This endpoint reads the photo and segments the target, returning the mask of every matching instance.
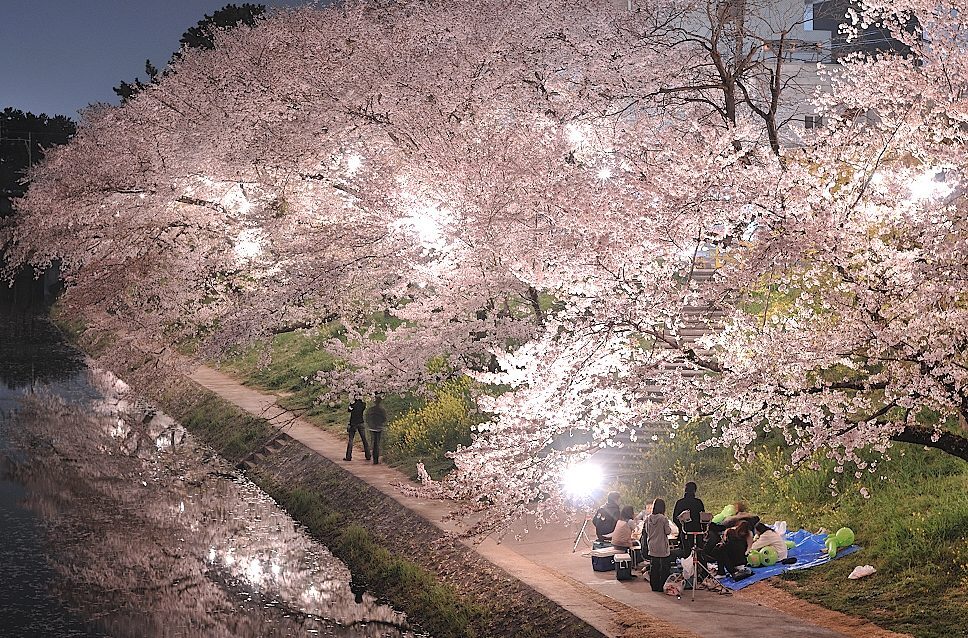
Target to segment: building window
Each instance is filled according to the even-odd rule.
[[[805,129],[809,130],[814,129],[818,129],[823,127],[823,120],[822,116],[818,115],[804,115],[804,125]]]

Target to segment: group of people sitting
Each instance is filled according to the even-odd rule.
[[[734,575],[739,568],[746,565],[749,552],[769,546],[775,549],[778,561],[785,561],[788,556],[788,547],[782,535],[762,522],[759,517],[750,513],[743,502],[733,503],[736,514],[726,518],[719,523],[709,522],[699,559],[717,563],[721,575]]]
[[[605,503],[596,513],[592,520],[600,542],[609,542],[616,548],[632,549],[636,539],[647,552],[650,584],[653,591],[661,592],[670,572],[672,560],[690,555],[696,543],[699,560],[707,563],[716,562],[720,575],[733,574],[741,566],[746,565],[748,552],[768,546],[774,547],[779,560],[786,559],[788,550],[783,536],[763,523],[741,501],[733,504],[734,514],[715,523],[705,516],[704,504],[697,496],[697,484],[691,481],[686,483],[683,497],[676,501],[672,514],[672,522],[666,515],[666,502],[657,497],[647,509],[637,514],[631,505],[622,506],[620,493],[610,492]],[[637,539],[637,529],[641,523],[641,531]]]
[[[646,549],[649,565],[650,585],[653,591],[661,592],[670,571],[673,558],[670,537],[674,537],[674,527],[666,515],[666,504],[662,498],[656,498],[647,510],[637,514],[631,505],[621,506],[621,498],[619,492],[610,492],[606,502],[595,514],[593,521],[599,541],[611,543],[614,547],[632,550],[637,530],[641,521],[641,531],[638,535],[641,548]]]

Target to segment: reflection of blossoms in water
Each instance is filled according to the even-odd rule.
[[[222,459],[200,445],[174,420],[131,398],[125,386],[109,375],[96,375],[91,381],[103,397],[94,403],[70,405],[54,397],[25,398],[12,435],[29,459],[14,466],[15,479],[26,486],[28,506],[39,514],[48,529],[52,563],[61,577],[59,594],[84,616],[98,619],[98,627],[119,636],[274,636],[278,635],[383,636],[410,636],[402,615],[351,588],[349,570],[313,539],[265,494]]]

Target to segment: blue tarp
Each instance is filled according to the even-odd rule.
[[[826,538],[826,534],[815,534],[803,529],[794,532],[787,532],[785,538],[794,542],[794,547],[788,550],[788,555],[797,557],[797,562],[791,565],[777,564],[772,566],[753,568],[753,575],[739,581],[734,581],[730,576],[719,581],[730,590],[738,590],[765,579],[788,571],[804,569],[826,563],[832,560],[829,556],[824,542]],[[862,549],[857,544],[838,550],[837,559]]]

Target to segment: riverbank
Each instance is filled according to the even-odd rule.
[[[224,457],[235,464],[247,458],[250,476],[348,565],[370,591],[406,613],[411,621],[437,638],[452,636],[531,636],[592,637],[616,634],[601,632],[612,613],[603,608],[594,627],[463,543],[454,532],[441,529],[416,510],[404,507],[387,493],[399,491],[390,484],[406,478],[388,467],[367,465],[367,469],[386,475],[382,490],[292,439],[278,436],[273,424],[291,427],[293,416],[257,406],[248,413],[154,358],[126,344],[75,332],[74,340],[138,391],[156,403]],[[656,637],[684,635],[670,624],[665,633],[653,633]]]
[[[416,563],[379,574],[370,585],[421,624],[426,611],[406,597],[406,589],[392,572],[424,569],[446,588],[459,593],[457,607],[433,616],[441,620],[456,619],[445,635],[515,636],[519,635],[630,636],[749,636],[750,626],[783,626],[787,636],[802,638],[872,635],[838,631],[836,617],[825,627],[739,597],[723,597],[699,591],[696,604],[650,593],[645,582],[617,583],[613,574],[591,572],[587,558],[571,551],[577,528],[546,529],[537,544],[533,534],[522,542],[472,544],[457,538],[457,526],[443,520],[449,511],[447,503],[404,496],[397,486],[408,478],[390,467],[341,460],[345,441],[279,408],[276,397],[246,387],[213,369],[197,368],[192,376],[211,393],[177,375],[159,375],[158,362],[137,352],[119,352],[116,343],[111,357],[118,371],[137,387],[160,391],[156,401],[183,412],[182,421],[218,449],[260,450],[246,460],[252,474],[305,521],[322,540],[334,530],[347,531],[338,517],[347,512],[368,534],[358,541],[368,544],[371,539],[378,548],[356,557],[342,537],[327,541],[357,574],[365,574],[366,563],[373,554]],[[283,428],[300,443],[273,438],[272,424]],[[500,571],[480,570],[477,556]],[[264,439],[250,428],[260,426]],[[439,551],[437,544],[447,542],[446,551]],[[196,405],[186,397],[201,397]]]

